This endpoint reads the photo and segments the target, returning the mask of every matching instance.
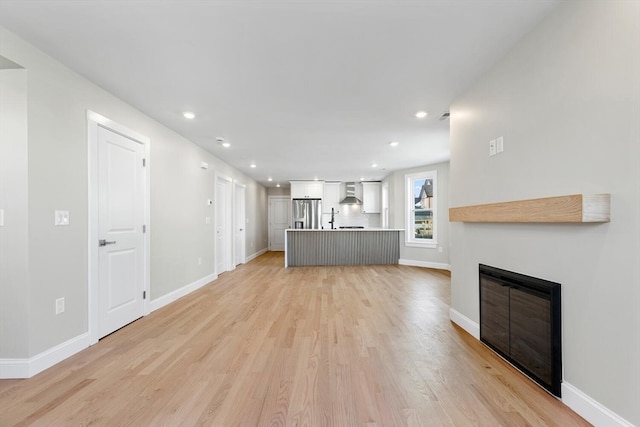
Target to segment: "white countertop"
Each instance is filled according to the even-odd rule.
[[[333,232],[352,231],[356,231],[360,232],[365,231],[404,231],[404,229],[400,229],[378,228],[347,228],[341,229],[338,228],[334,229],[287,229],[284,231],[290,231],[297,232],[301,231],[324,232]]]

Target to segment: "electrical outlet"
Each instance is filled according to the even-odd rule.
[[[198,257],[198,265],[201,265],[202,263],[202,258],[200,257]]]
[[[209,224],[211,223],[211,219],[208,215],[205,219],[205,224]]]
[[[55,300],[55,310],[56,314],[60,314],[64,312],[65,310],[65,298],[63,297],[64,298],[59,298]]]

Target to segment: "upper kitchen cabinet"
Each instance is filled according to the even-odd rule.
[[[381,191],[380,182],[362,182],[362,213],[381,213],[380,203],[381,197],[380,198]]]
[[[334,208],[335,211],[339,211],[340,203],[340,182],[324,182],[323,208],[323,213],[331,213],[331,209]]]
[[[310,198],[314,198],[323,199],[323,193],[324,181],[290,181],[291,187],[291,198],[294,199]]]

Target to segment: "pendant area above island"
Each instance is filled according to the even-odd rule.
[[[400,249],[400,235],[401,229],[389,229],[368,228],[364,229],[340,229],[328,230],[290,229],[285,231],[285,267],[300,266],[346,265],[375,265],[398,264]]]

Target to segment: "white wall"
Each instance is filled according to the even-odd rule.
[[[246,179],[242,182],[246,184],[246,215],[247,219],[246,230],[246,254],[247,258],[254,256],[260,252],[268,249],[268,198],[266,188],[253,180]]]
[[[562,283],[564,381],[631,423],[640,425],[640,239],[640,3],[636,1],[565,1],[489,72],[457,99],[451,107],[451,207],[577,193],[611,193],[611,222],[603,224],[492,224],[451,223],[452,309],[478,323],[478,262]],[[504,137],[505,153],[488,157],[488,141],[500,136]],[[611,420],[606,421],[590,418],[593,423],[611,425]]]
[[[290,196],[290,189],[289,187],[285,188],[281,187],[269,187],[267,190],[267,195],[270,196]]]
[[[405,175],[415,173],[435,170],[437,174],[437,216],[437,235],[438,247],[442,248],[442,253],[436,248],[421,248],[405,246],[404,241],[404,233],[401,233],[400,258],[402,263],[426,266],[445,269],[449,269],[449,224],[448,220],[449,198],[449,162],[433,164],[403,170],[395,171],[387,176],[382,182],[389,184],[389,220],[390,228],[405,229],[406,203],[405,198],[406,192],[405,188],[406,184]]]
[[[0,54],[26,68],[28,143],[27,147],[28,176],[9,184],[10,190],[25,186],[28,197],[28,240],[20,243],[28,247],[28,280],[17,285],[28,290],[27,310],[18,310],[9,321],[16,323],[28,315],[27,354],[22,344],[3,345],[19,338],[20,328],[3,337],[0,358],[31,357],[87,332],[87,238],[88,233],[87,110],[92,110],[150,138],[151,210],[150,238],[151,242],[151,296],[154,300],[214,273],[215,256],[213,211],[204,203],[208,199],[215,199],[215,172],[220,173],[246,185],[248,223],[246,233],[248,256],[267,247],[266,189],[245,175],[70,70],[4,29],[0,27]],[[69,227],[53,227],[54,210],[70,210],[70,223]],[[66,298],[66,312],[55,316],[55,298]],[[201,160],[209,163],[209,170],[200,169]],[[212,224],[205,224],[206,215],[212,216]],[[4,279],[2,283],[3,296],[6,288]],[[197,258],[202,256],[202,264],[198,265]]]
[[[19,358],[28,355],[28,290],[27,286],[28,268],[28,251],[27,240],[28,236],[27,165],[27,78],[25,69],[2,69],[0,73],[0,207],[4,212],[4,226],[0,227],[0,348],[4,357]]]

